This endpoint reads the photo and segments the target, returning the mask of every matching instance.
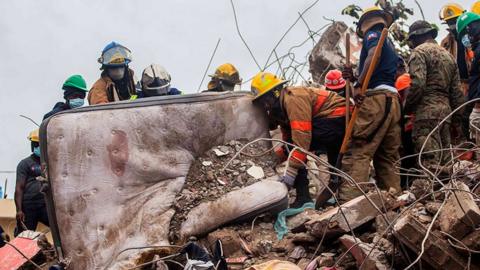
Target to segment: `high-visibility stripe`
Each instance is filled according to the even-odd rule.
[[[320,90],[316,93],[318,93],[316,102],[313,109],[313,115],[316,115],[319,111],[322,106],[323,106],[329,95],[329,91],[324,90]]]
[[[306,162],[307,156],[306,154],[301,152],[297,150],[296,150],[292,153],[291,158],[291,160],[297,160],[297,159],[303,162]]]
[[[338,107],[333,110],[328,116],[329,117],[338,117],[345,116],[346,112],[346,107],[342,106],[343,107]]]
[[[290,124],[292,130],[307,131],[311,131],[312,129],[312,125],[311,121],[291,121]]]

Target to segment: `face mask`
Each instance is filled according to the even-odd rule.
[[[74,98],[76,99],[71,99],[68,101],[71,108],[76,108],[80,107],[84,105],[84,99],[80,98]]]
[[[37,156],[38,157],[40,157],[40,147],[38,146],[36,147],[34,147],[33,152],[33,154]]]
[[[471,47],[471,43],[469,38],[468,35],[464,35],[461,40],[462,44],[467,48],[470,48]]]
[[[123,79],[125,74],[125,67],[120,67],[116,68],[109,68],[108,70],[108,74],[111,79],[115,81],[117,81]]]

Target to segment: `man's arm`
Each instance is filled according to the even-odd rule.
[[[17,213],[16,218],[17,216],[17,220],[24,221],[24,215],[22,207],[23,198],[26,182],[27,174],[26,170],[23,165],[21,161],[17,166],[16,179],[16,184],[14,197]]]
[[[358,80],[361,85],[363,85],[366,76],[369,68],[372,62],[372,61],[377,45],[375,45],[368,50],[368,54],[366,59],[361,73],[359,76]],[[381,61],[377,61],[376,64],[374,71],[377,68],[380,62]]]
[[[465,102],[465,97],[462,92],[459,71],[457,68],[454,68],[454,73],[452,77],[451,85],[450,89],[449,98],[450,104],[452,111],[459,107],[460,106]],[[462,109],[455,113],[453,117],[456,119],[453,119],[461,122],[461,121],[463,113]]]
[[[416,106],[422,98],[426,85],[426,81],[427,69],[426,62],[424,56],[417,52],[413,52],[409,62],[409,68],[411,80],[411,85],[410,90],[406,98],[405,105],[405,113],[409,114],[414,112]]]
[[[292,140],[294,144],[308,151],[309,151],[311,141],[312,133],[312,107],[308,96],[301,95],[289,98],[287,104],[285,104],[285,107],[290,123]],[[294,167],[300,167],[303,165],[297,159],[303,162],[307,161],[306,160],[306,154],[300,151],[295,151],[292,155],[292,160],[290,161]]]

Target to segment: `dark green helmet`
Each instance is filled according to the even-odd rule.
[[[430,33],[434,39],[436,38],[438,34],[438,30],[428,22],[423,20],[420,20],[416,21],[409,27],[408,40],[412,39],[414,36],[418,36]]]

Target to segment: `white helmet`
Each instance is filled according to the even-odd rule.
[[[171,76],[166,70],[165,68],[156,64],[152,64],[143,70],[141,82],[142,90],[146,96],[156,96],[167,95],[169,91],[170,87]]]

